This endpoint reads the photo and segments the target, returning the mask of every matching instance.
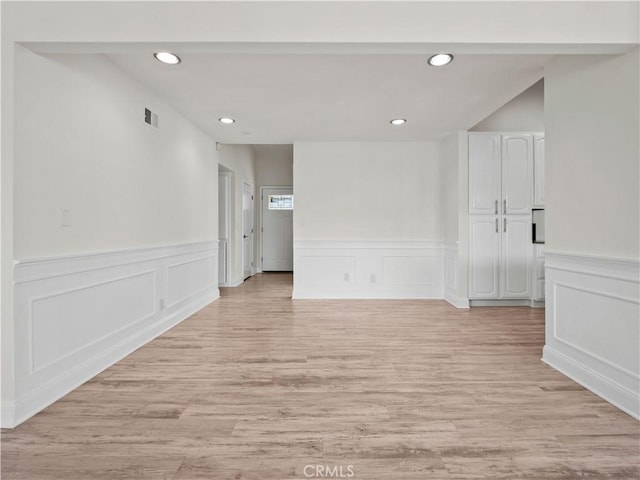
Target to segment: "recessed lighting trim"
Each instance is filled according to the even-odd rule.
[[[450,54],[442,53],[440,54],[435,54],[428,59],[428,64],[434,67],[439,67],[444,66],[450,63],[454,57]]]
[[[172,53],[168,52],[157,52],[153,55],[157,60],[163,63],[171,65],[178,65],[181,61],[180,57]]]
[[[400,118],[395,118],[397,119],[393,119],[389,122],[393,125],[402,125],[406,123],[407,122],[406,119]]]
[[[221,117],[220,119],[219,117],[219,122],[225,124],[231,124],[235,123],[235,119],[228,117]]]

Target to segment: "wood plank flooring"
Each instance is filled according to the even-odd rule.
[[[292,301],[290,274],[259,274],[235,289],[224,289],[220,299],[71,393],[19,427],[2,432],[2,479],[165,479],[169,480],[204,479],[262,480],[320,478],[387,479],[640,479],[640,423],[539,361],[544,340],[544,311],[526,308],[480,308],[457,310],[443,301]]]

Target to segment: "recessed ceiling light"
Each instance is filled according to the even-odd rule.
[[[429,65],[436,67],[439,67],[444,66],[450,63],[453,59],[453,55],[449,54],[437,54],[432,56],[431,56],[428,61]]]
[[[235,123],[235,120],[233,118],[227,117],[221,117],[220,119],[219,117],[219,122],[223,123],[224,124],[231,124]]]
[[[398,118],[390,121],[391,124],[394,125],[402,125],[406,123],[406,119]]]
[[[180,64],[181,60],[178,56],[172,53],[168,52],[156,52],[158,53],[154,53],[154,57],[159,61],[166,64],[173,65]]]

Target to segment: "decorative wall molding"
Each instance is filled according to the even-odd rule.
[[[444,299],[457,308],[469,308],[470,306],[468,298],[462,298],[458,296],[459,287],[458,272],[458,242],[444,242],[444,264],[443,268],[444,276]]]
[[[19,260],[15,262],[14,281],[16,285],[34,280],[42,280],[49,278],[105,268],[112,268],[118,266],[183,255],[188,253],[205,252],[213,249],[217,251],[217,242],[201,242],[172,246],[153,247],[140,249],[126,249],[107,252],[87,253],[76,255],[68,255],[35,259]]]
[[[218,242],[201,242],[191,244],[21,261],[15,263],[15,331],[16,347],[15,370],[15,403],[2,405],[2,427],[14,427],[133,351],[182,321],[218,297]]]
[[[444,298],[443,273],[443,242],[434,241],[296,241],[294,245],[294,283],[293,298],[389,298]]]
[[[640,263],[636,260],[628,260],[547,252],[545,253],[546,297],[546,343],[543,354],[543,361],[636,418],[640,417]]]
[[[552,251],[545,249],[544,252],[546,262],[552,262],[554,269],[572,272],[587,273],[592,275],[627,280],[637,283],[640,279],[640,262],[635,260],[598,256],[590,256]]]

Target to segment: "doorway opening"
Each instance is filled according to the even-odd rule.
[[[293,187],[278,187],[262,186],[261,191],[261,232],[262,272],[293,272],[293,218],[294,202]]]

